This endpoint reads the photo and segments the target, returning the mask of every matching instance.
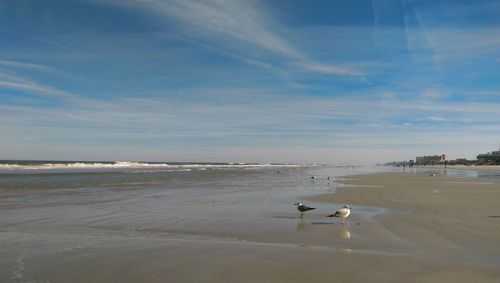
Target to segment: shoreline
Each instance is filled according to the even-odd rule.
[[[436,165],[417,165],[410,167],[396,167],[394,168],[399,168],[404,169],[402,168],[410,169],[414,168],[415,169],[438,169],[442,170],[446,169],[465,170],[487,171],[499,171],[500,173],[500,165],[472,165],[468,166],[464,165],[452,165],[448,164],[448,165]]]

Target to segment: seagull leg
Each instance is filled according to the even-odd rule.
[[[301,212],[301,218],[303,218],[304,214],[304,212]]]

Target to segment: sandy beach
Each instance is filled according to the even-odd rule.
[[[441,175],[433,176],[426,174],[404,173],[385,173],[373,175],[359,176],[343,182],[350,186],[340,189],[334,194],[310,197],[309,200],[355,204],[352,211],[356,211],[355,205],[364,206],[385,207],[388,212],[376,217],[374,221],[366,222],[356,219],[355,215],[350,219],[349,230],[360,238],[352,240],[361,246],[363,250],[390,251],[423,259],[421,263],[413,262],[409,265],[404,259],[397,263],[402,269],[421,270],[414,279],[423,282],[469,282],[473,280],[484,282],[494,282],[499,280],[498,266],[500,266],[500,184],[498,179],[449,177]],[[407,282],[407,272],[398,272],[399,280]],[[440,262],[428,266],[428,262],[439,259]],[[385,256],[381,256],[379,260],[384,261]]]
[[[16,195],[10,190],[3,191],[0,239],[0,278],[2,282],[302,282],[498,282],[500,277],[500,184],[498,179],[449,177],[424,174],[396,172],[344,177],[342,186],[327,180],[324,174],[311,181],[310,172],[284,168],[279,175],[274,170],[260,171],[224,171],[217,176],[207,171],[176,173],[174,181],[186,187],[178,192],[150,187],[139,190],[120,185],[111,191],[47,190],[47,197],[40,193],[35,201],[29,202],[29,195]],[[344,203],[352,204],[353,212],[343,226],[339,220],[324,217]],[[299,199],[317,208],[301,219],[292,203]],[[217,185],[208,196],[202,189],[215,181]],[[172,184],[172,179],[165,179],[164,184]]]

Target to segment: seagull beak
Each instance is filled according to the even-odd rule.
[[[334,217],[334,214],[330,214],[332,215],[328,215],[325,217]]]

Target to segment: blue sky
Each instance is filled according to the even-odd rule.
[[[309,1],[287,0],[280,1],[92,0],[31,1],[2,0],[0,6],[0,159],[129,160],[158,161],[210,161],[367,163],[411,159],[418,155],[447,153],[450,158],[474,158],[477,154],[498,149],[500,141],[500,1],[385,1]]]

